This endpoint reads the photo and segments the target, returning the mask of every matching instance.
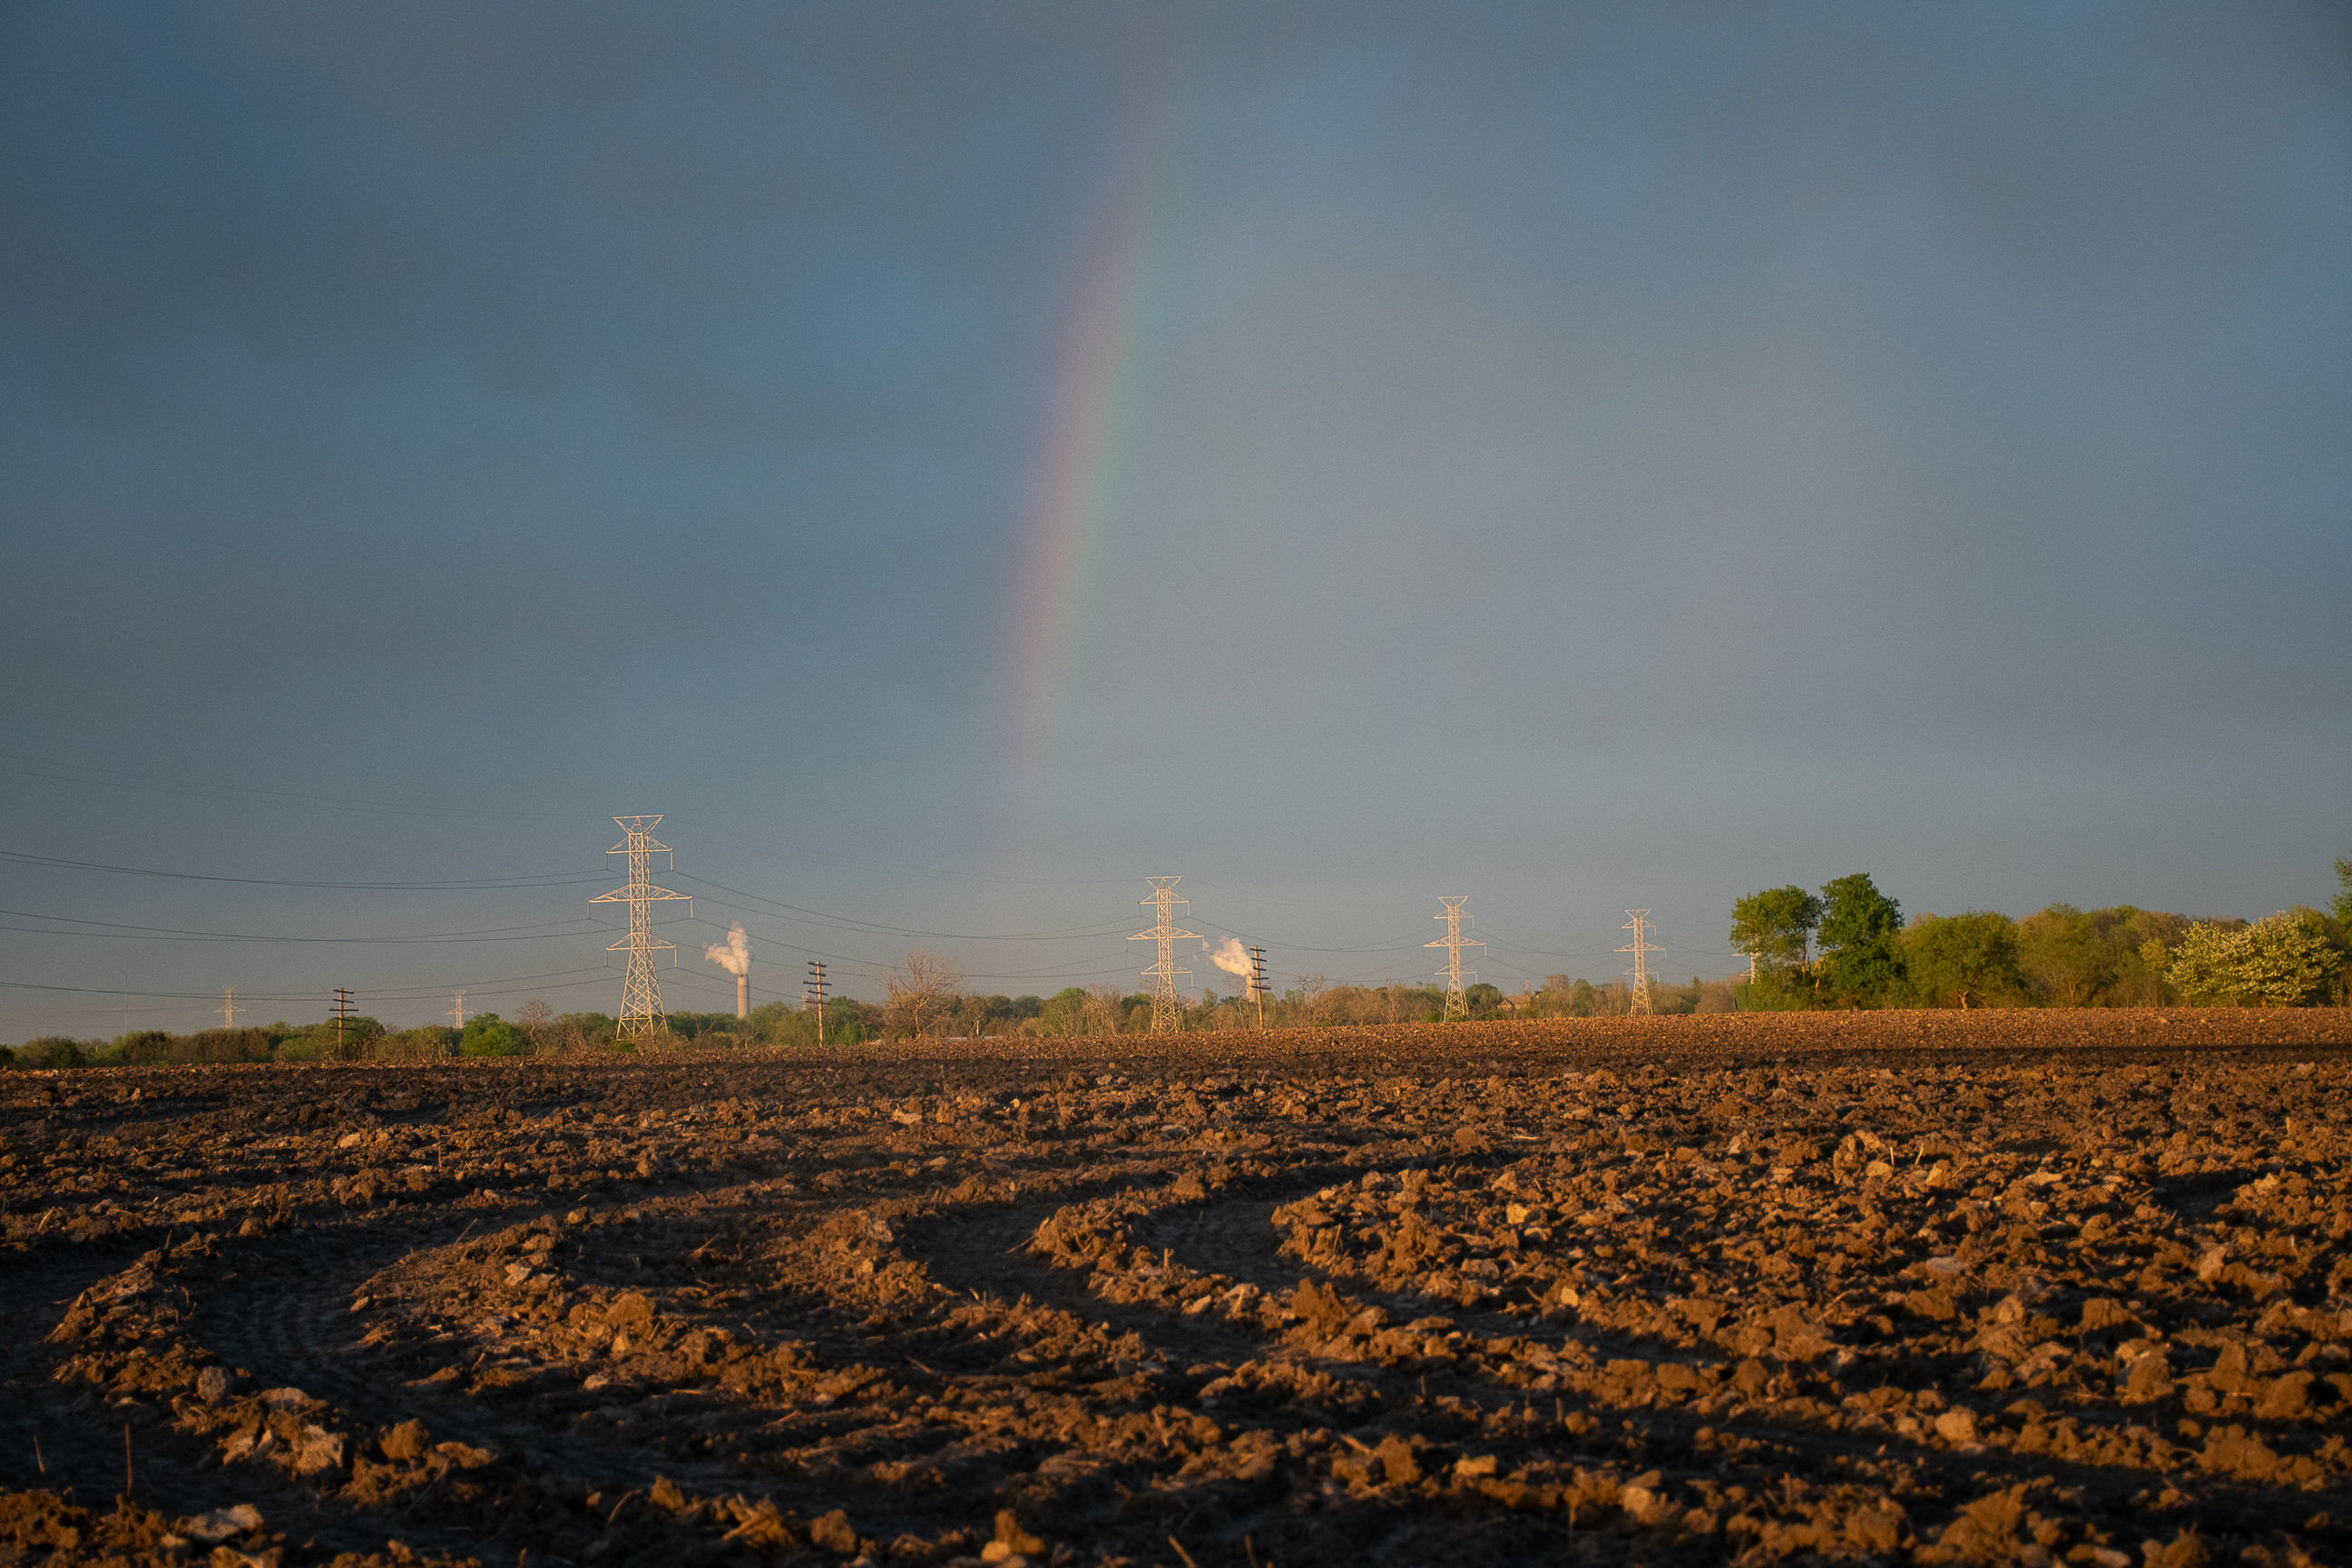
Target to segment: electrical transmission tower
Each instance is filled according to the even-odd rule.
[[[235,1019],[237,1010],[234,1005],[234,986],[224,986],[224,1005],[219,1011],[225,1016],[225,1026],[232,1031],[235,1027]]]
[[[1265,950],[1262,947],[1251,947],[1250,951],[1252,964],[1248,983],[1250,996],[1255,1003],[1257,1026],[1263,1031],[1264,1026],[1265,999],[1268,990],[1265,963]]]
[[[803,1003],[804,1009],[814,1004],[816,1016],[816,1041],[821,1047],[824,1038],[824,1013],[827,992],[826,966],[823,961],[808,961],[808,978],[804,985]]]
[[[1646,957],[1648,953],[1664,952],[1664,948],[1651,944],[1647,940],[1653,929],[1647,919],[1648,910],[1626,910],[1630,919],[1623,928],[1634,933],[1633,942],[1614,951],[1633,954],[1633,966],[1628,973],[1633,976],[1631,1012],[1637,1015],[1649,1015],[1653,1012]]]
[[[651,837],[651,830],[663,819],[660,815],[613,818],[625,831],[625,840],[606,853],[628,855],[627,886],[588,900],[593,903],[625,902],[629,907],[628,936],[608,946],[607,952],[626,951],[628,957],[618,1033],[631,1041],[666,1030],[666,1017],[656,978],[655,955],[659,950],[675,950],[675,945],[654,936],[652,904],[664,901],[692,898],[649,883],[646,864],[650,854],[671,852]]]
[[[463,1005],[464,992],[460,990],[453,991],[453,1023],[455,1027],[462,1033],[465,1021],[465,1010]]]
[[[1198,939],[1200,934],[1178,928],[1173,922],[1177,906],[1190,903],[1174,896],[1173,888],[1181,879],[1180,876],[1147,878],[1147,881],[1155,889],[1154,894],[1139,903],[1157,910],[1156,924],[1152,929],[1134,934],[1129,940],[1155,940],[1158,944],[1158,963],[1141,973],[1154,981],[1150,1027],[1150,1033],[1171,1032],[1178,1027],[1182,1007],[1177,988],[1177,978],[1192,972],[1175,967],[1172,944],[1179,939]]]
[[[1484,947],[1483,942],[1462,936],[1465,919],[1475,927],[1475,917],[1465,917],[1463,908],[1468,896],[1442,897],[1444,912],[1433,918],[1446,921],[1446,936],[1423,946],[1448,949],[1447,967],[1436,973],[1448,982],[1443,1014],[1444,1020],[1467,1016],[1466,986],[1476,982],[1475,972],[1466,972],[1462,968],[1461,951],[1464,947]]]
[[[352,994],[347,988],[336,987],[332,1009],[337,1025],[337,1054],[339,1060],[342,1054],[345,1024],[353,1013],[353,1001]]]

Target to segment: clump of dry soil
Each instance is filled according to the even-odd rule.
[[[982,1044],[551,1064],[126,1069],[2,1076],[0,1562],[554,1563],[1305,1563],[1380,1557],[1404,1562],[2301,1563],[2352,1555],[2352,1140],[2342,1014],[2175,1013],[1780,1016]]]

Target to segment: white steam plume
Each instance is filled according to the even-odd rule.
[[[706,959],[720,965],[731,974],[740,976],[748,973],[751,958],[743,925],[739,921],[732,924],[726,944],[711,944],[706,951]]]
[[[1253,971],[1247,950],[1234,938],[1229,937],[1213,946],[1204,941],[1203,948],[1211,962],[1218,968],[1247,979]]]

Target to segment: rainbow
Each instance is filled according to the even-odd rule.
[[[1147,267],[1160,116],[1152,112],[1133,140],[1096,231],[1064,333],[1040,479],[1025,529],[1013,655],[1012,734],[1016,765],[1039,769],[1049,760],[1059,709],[1072,687],[1089,581],[1116,500],[1121,460],[1131,421]]]

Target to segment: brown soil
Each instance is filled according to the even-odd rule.
[[[2166,1567],[2352,1560],[2352,1032],[2342,1011],[1774,1015],[937,1046],[572,1061],[0,1074],[0,1563],[1029,1563],[2000,1562]]]

